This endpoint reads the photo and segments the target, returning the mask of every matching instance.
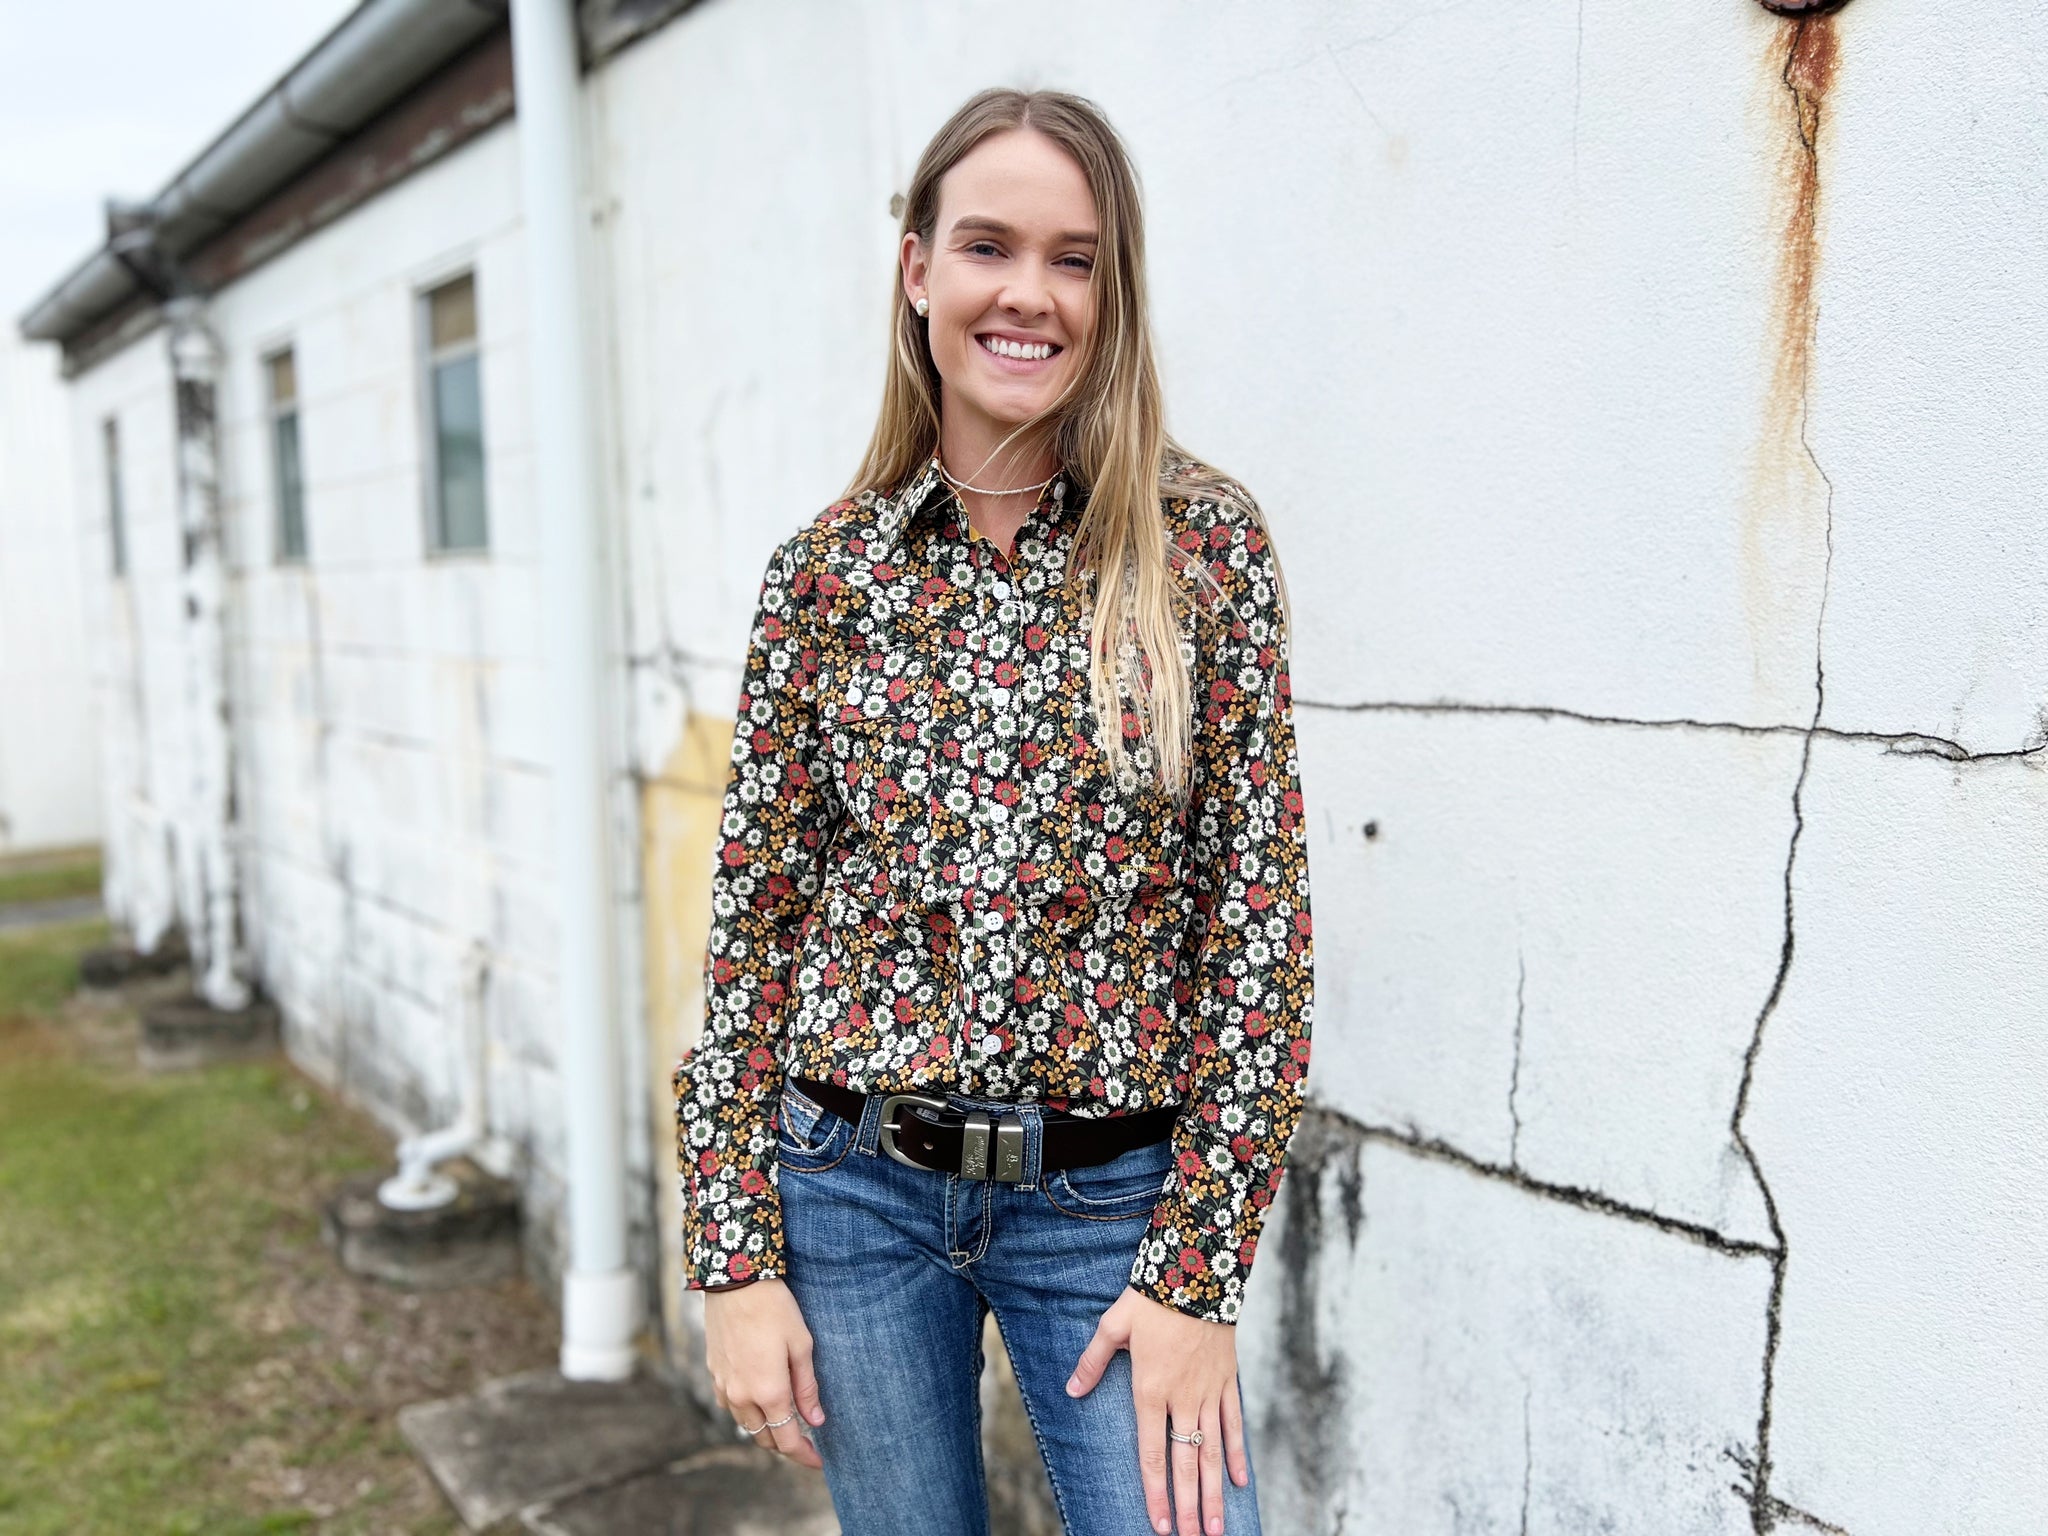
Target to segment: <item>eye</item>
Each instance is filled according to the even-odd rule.
[[[983,240],[972,242],[966,249],[971,255],[986,250],[992,253],[998,249],[993,242]]]
[[[1062,258],[1062,262],[1071,262],[1080,264],[1074,269],[1083,272],[1092,271],[1092,261],[1088,257],[1077,255]]]

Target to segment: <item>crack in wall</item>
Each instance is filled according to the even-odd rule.
[[[1350,702],[1309,698],[1296,693],[1293,700],[1296,708],[1336,713],[1388,713],[1493,715],[1567,719],[1591,725],[1653,729],[1685,729],[1752,736],[1816,737],[1838,742],[1876,744],[1886,748],[1886,755],[1937,758],[1959,764],[2040,758],[2048,762],[2048,729],[2040,741],[2010,749],[1972,750],[1951,739],[1910,731],[1853,730],[1816,724],[1761,724],[1682,717],[1632,717],[1601,714],[1563,706],[1494,704],[1445,700],[1427,701],[1379,700]]]
[[[1518,1536],[1528,1536],[1533,1459],[1530,1409],[1532,1388],[1525,1384],[1522,1408],[1524,1461]]]
[[[1583,63],[1585,35],[1585,0],[1576,0],[1571,153],[1573,186],[1576,194],[1579,187],[1580,159],[1580,132],[1582,109]]]
[[[1767,1500],[1774,1518],[1790,1521],[1812,1530],[1824,1533],[1828,1536],[1852,1536],[1845,1528],[1822,1519],[1776,1498],[1771,1498]]]
[[[1784,924],[1779,963],[1754,1027],[1730,1121],[1730,1135],[1755,1181],[1774,1241],[1754,1457],[1749,1488],[1732,1485],[1749,1502],[1753,1532],[1765,1536],[1776,1528],[1782,1505],[1771,1493],[1773,1412],[1789,1243],[1774,1194],[1744,1127],[1765,1032],[1782,999],[1796,954],[1795,871],[1806,823],[1804,795],[1825,706],[1825,623],[1834,557],[1833,518],[1834,486],[1808,438],[1812,355],[1819,315],[1813,286],[1820,179],[1819,136],[1825,99],[1837,57],[1832,20],[1819,16],[1784,23],[1785,54],[1781,77],[1790,97],[1799,148],[1791,154],[1792,207],[1780,275],[1780,296],[1786,307],[1773,394],[1796,386],[1798,444],[1825,487],[1821,520],[1825,544],[1814,633],[1814,705],[1791,795],[1792,829],[1787,846],[1783,879]]]
[[[1518,945],[1517,958],[1518,974],[1516,1000],[1513,1065],[1508,1102],[1512,1125],[1510,1151],[1510,1166],[1519,1168],[1519,1138],[1522,1128],[1517,1101],[1520,1074],[1522,1063],[1525,1014],[1526,958],[1523,949]]]
[[[1533,1195],[1604,1215],[1635,1222],[1694,1242],[1720,1254],[1735,1257],[1770,1256],[1776,1251],[1768,1244],[1730,1236],[1713,1227],[1633,1205],[1596,1190],[1539,1178],[1518,1167],[1487,1161],[1441,1138],[1428,1136],[1412,1125],[1401,1127],[1361,1121],[1332,1106],[1312,1102],[1303,1120],[1319,1119],[1325,1129],[1340,1125],[1348,1135],[1381,1143],[1511,1185]],[[1296,1163],[1290,1152],[1287,1165],[1291,1171]]]

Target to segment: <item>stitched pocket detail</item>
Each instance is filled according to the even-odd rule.
[[[781,1109],[778,1115],[777,1158],[783,1172],[819,1172],[837,1164],[851,1147],[854,1129],[852,1122],[817,1103],[785,1079]]]
[[[1145,1146],[1129,1150],[1107,1163],[1054,1171],[1045,1181],[1048,1201],[1065,1214],[1092,1220],[1120,1220],[1149,1216],[1161,1197],[1174,1162],[1170,1136]]]

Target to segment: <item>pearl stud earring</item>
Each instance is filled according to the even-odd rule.
[[[915,301],[914,307],[919,316],[923,317],[928,315],[929,307],[929,302],[928,298],[921,296]]]

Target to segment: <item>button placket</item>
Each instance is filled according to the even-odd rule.
[[[965,634],[970,726],[966,751],[974,794],[968,816],[968,860],[956,909],[959,915],[962,1082],[973,1084],[977,1059],[973,1024],[989,952],[1002,941],[1002,910],[988,906],[985,890],[1007,888],[1014,904],[1017,868],[1014,854],[993,881],[989,878],[994,839],[989,808],[994,803],[988,762],[990,744],[1000,739],[1000,728],[1020,707],[1018,689],[1006,689],[999,713],[995,673],[1000,660],[991,654],[991,640],[999,635],[1007,642],[1005,652],[1021,676],[1025,599],[1018,573],[1028,533],[1043,545],[1051,535],[1043,526],[1051,506],[1063,501],[1066,488],[1062,477],[1030,513],[1016,535],[1016,557],[1001,559],[992,542],[974,534],[963,505],[959,520],[974,575],[973,621]],[[1022,770],[1009,759],[1017,733],[1012,729],[1004,760],[1013,774]],[[1003,622],[1003,604],[1012,604],[1008,625]]]

